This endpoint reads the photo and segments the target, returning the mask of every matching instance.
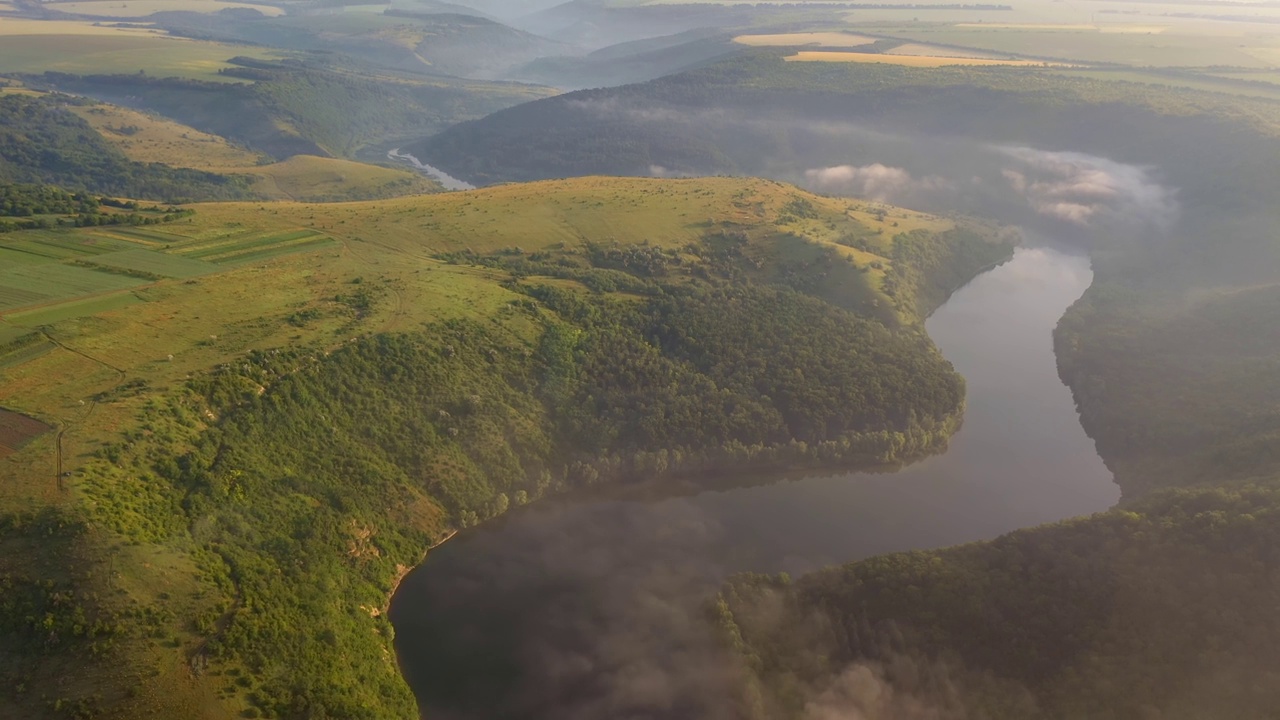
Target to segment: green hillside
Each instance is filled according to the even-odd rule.
[[[906,462],[942,449],[963,408],[963,382],[924,334],[919,318],[968,277],[1010,255],[1011,244],[992,228],[813,196],[771,181],[721,179],[671,181],[591,179],[347,204],[200,204],[193,216],[160,228],[99,228],[4,236],[0,252],[43,252],[44,261],[11,278],[0,274],[0,290],[75,272],[85,294],[55,298],[52,279],[39,298],[1,310],[0,391],[17,430],[1,462],[4,558],[0,598],[11,642],[0,653],[0,713],[24,717],[412,717],[414,704],[394,662],[385,605],[396,582],[429,546],[455,531],[545,495],[598,483],[736,467],[858,467]]]
[[[196,170],[174,168],[163,164],[132,162],[107,142],[83,120],[66,107],[70,101],[16,94],[2,94],[0,98],[0,182],[50,184],[73,190],[170,201],[238,199],[250,196],[247,179],[224,176]]]
[[[149,110],[208,133],[230,139],[280,160],[298,154],[351,157],[370,146],[383,146],[422,136],[517,103],[547,95],[551,91],[535,86],[404,75],[369,68],[317,53],[304,61],[271,62],[242,57],[231,59],[236,65],[221,72],[227,78],[253,82],[222,82],[139,75],[75,75],[58,72],[24,76],[31,86],[85,95],[121,105]]]

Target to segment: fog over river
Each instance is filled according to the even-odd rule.
[[[799,479],[685,496],[582,497],[545,500],[463,533],[435,552],[404,581],[392,605],[400,664],[426,715],[434,720],[471,719],[730,718],[726,676],[703,614],[704,604],[727,575],[744,571],[801,573],[882,553],[944,546],[993,537],[1015,529],[1106,509],[1118,500],[1119,492],[1081,427],[1070,393],[1058,378],[1050,333],[1063,313],[1086,289],[1093,278],[1087,258],[1047,246],[1019,248],[1013,260],[980,276],[958,292],[928,320],[928,333],[969,383],[965,424],[946,453],[891,474],[858,473]]]

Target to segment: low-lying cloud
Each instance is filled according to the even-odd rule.
[[[805,176],[810,185],[822,191],[850,194],[869,199],[887,202],[902,202],[906,197],[922,192],[948,191],[954,189],[952,183],[937,175],[933,175],[917,178],[903,168],[887,166],[879,162],[863,166],[843,165],[807,170]]]
[[[803,720],[960,720],[965,714],[956,707],[947,707],[913,693],[905,692],[887,678],[883,669],[873,663],[857,663],[848,667],[824,688],[806,702]]]
[[[999,151],[1016,163],[1001,172],[1009,187],[1024,198],[1036,212],[1046,217],[1081,226],[1090,226],[1101,220],[1148,223],[1164,229],[1177,218],[1178,206],[1175,192],[1154,180],[1149,169],[1120,163],[1105,158],[1072,152],[1048,152],[1025,147],[1004,147]]]
[[[1081,153],[1044,151],[1027,147],[993,147],[949,169],[940,163],[938,172],[924,175],[881,162],[860,165],[845,164],[807,169],[804,173],[805,184],[816,191],[905,205],[924,210],[990,214],[1015,223],[1017,214],[1028,214],[1024,220],[1038,218],[1086,230],[1165,231],[1176,221],[1180,210],[1176,191],[1158,182],[1150,168],[1116,162],[1106,158]]]

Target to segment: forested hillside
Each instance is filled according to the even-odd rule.
[[[717,619],[748,667],[742,714],[754,718],[862,717],[1002,718],[1269,718],[1280,700],[1275,674],[1280,658],[1272,609],[1278,595],[1276,542],[1280,539],[1280,488],[1267,484],[1158,493],[1108,513],[1010,534],[994,541],[938,551],[886,556],[798,579],[739,576],[724,589],[717,607]]]
[[[55,185],[71,190],[173,202],[197,200],[236,199],[250,196],[247,179],[151,163],[132,162],[108,143],[84,121],[63,105],[71,100],[7,94],[0,96],[0,182]]]
[[[365,68],[323,55],[304,61],[266,62],[240,57],[238,66],[227,71],[229,77],[250,82],[213,82],[176,78],[158,78],[141,75],[101,75],[79,76],[53,72],[27,78],[30,84],[88,96],[126,106],[147,109],[209,133],[232,139],[280,160],[298,154],[351,157],[367,146],[410,139],[439,131],[460,121],[479,117],[516,103],[544,96],[550,91],[536,86],[405,76]]]

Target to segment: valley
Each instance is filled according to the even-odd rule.
[[[1276,703],[1275,545],[1280,426],[1280,251],[1274,170],[1280,160],[1274,7],[1141,3],[921,4],[402,0],[376,6],[312,0],[81,2],[0,1],[0,717],[30,718],[769,718],[1267,718]]]

